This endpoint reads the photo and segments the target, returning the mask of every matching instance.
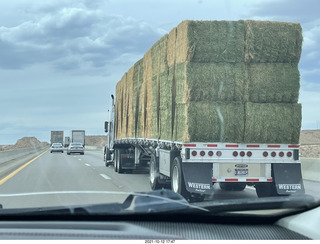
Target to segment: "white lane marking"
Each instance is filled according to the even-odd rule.
[[[112,179],[108,176],[104,174],[100,174],[101,176],[107,180],[108,180]]]
[[[86,163],[85,165],[89,167],[92,165]]]

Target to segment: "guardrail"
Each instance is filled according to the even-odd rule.
[[[28,148],[13,150],[4,151],[0,151],[0,164],[10,161],[29,154],[38,152],[47,148],[48,147],[36,147],[34,148]]]
[[[307,180],[316,181],[320,182],[320,159],[318,158],[301,158],[301,166],[303,179]]]

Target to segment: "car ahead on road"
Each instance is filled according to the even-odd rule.
[[[53,143],[51,146],[50,150],[51,154],[53,152],[59,152],[63,153],[63,147],[61,143]]]
[[[84,148],[82,144],[83,143],[71,143],[68,148],[67,150],[67,154],[70,155],[72,153],[79,153],[83,155],[84,153]]]

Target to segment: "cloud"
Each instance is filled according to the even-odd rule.
[[[113,62],[113,60],[126,53],[143,55],[152,45],[156,41],[164,34],[164,31],[156,28],[142,21],[137,20],[131,17],[126,17],[119,15],[111,15],[102,10],[89,8],[88,5],[92,7],[87,0],[84,4],[77,6],[63,6],[59,7],[52,4],[48,6],[28,11],[34,14],[31,20],[25,21],[14,27],[0,27],[0,51],[5,58],[0,61],[0,67],[4,68],[19,69],[27,66],[45,62],[51,65],[56,69],[60,70],[85,69],[94,69],[103,67]],[[45,15],[43,11],[48,11]]]

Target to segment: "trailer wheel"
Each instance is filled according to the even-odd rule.
[[[246,183],[230,183],[220,182],[219,185],[221,189],[221,190],[226,191],[243,191],[245,189],[246,185]]]
[[[158,181],[160,180],[159,165],[158,158],[153,154],[151,155],[150,164],[149,173],[150,183],[151,189],[154,190],[160,189],[164,186]]]
[[[182,171],[182,168],[181,163],[182,165],[181,158],[179,157],[175,157],[172,164],[171,175],[171,189],[176,193],[178,193],[188,200],[190,198],[190,194],[186,189]]]
[[[121,149],[118,149],[117,160],[117,171],[120,175],[121,174],[125,171],[122,169],[121,160]]]
[[[105,146],[104,155],[104,161],[107,162],[109,160],[111,160],[111,156],[110,149],[106,147]]]
[[[260,198],[265,197],[280,196],[277,192],[275,184],[273,182],[271,183],[260,183],[255,185],[257,196]]]

